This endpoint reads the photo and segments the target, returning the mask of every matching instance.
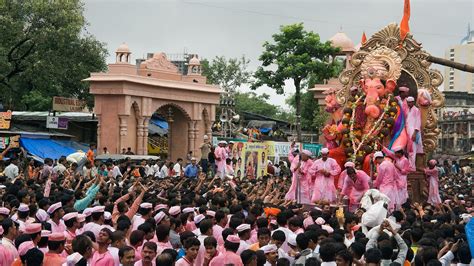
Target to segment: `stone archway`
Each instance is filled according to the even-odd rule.
[[[172,103],[168,103],[161,106],[155,111],[168,122],[168,156],[171,160],[175,160],[180,157],[183,158],[192,148],[189,142],[189,138],[190,124],[192,121],[191,117],[182,106]]]
[[[90,82],[90,92],[94,95],[95,103],[94,111],[98,120],[98,151],[105,147],[112,153],[121,153],[122,148],[131,147],[136,154],[148,154],[148,128],[151,117],[157,110],[166,116],[167,111],[171,111],[174,125],[170,125],[171,133],[170,156],[173,160],[179,157],[185,157],[188,151],[193,151],[196,157],[200,156],[198,147],[205,134],[211,137],[211,125],[214,120],[216,107],[219,102],[221,89],[216,86],[206,84],[206,78],[198,71],[190,72],[186,75],[181,74],[176,66],[167,60],[165,54],[159,53],[146,60],[138,67],[120,59],[115,64],[109,64],[109,72],[101,73],[91,73],[91,77],[85,80]],[[198,58],[193,58],[192,66],[200,65]]]

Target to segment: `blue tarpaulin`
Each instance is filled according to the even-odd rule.
[[[28,153],[43,159],[45,158],[58,159],[62,156],[67,156],[80,150],[87,151],[88,147],[87,146],[77,142],[69,140],[60,140],[46,139],[30,138],[20,137],[20,145],[26,149]]]
[[[168,124],[165,120],[158,118],[153,118],[149,120],[151,121],[150,122],[155,125],[161,128],[168,130]]]

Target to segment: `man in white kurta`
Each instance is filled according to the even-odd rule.
[[[219,177],[223,179],[224,178],[226,173],[225,172],[226,165],[227,153],[226,147],[227,143],[226,141],[221,141],[218,143],[218,147],[216,147],[215,152],[214,151],[216,161],[217,169],[217,173],[219,176]]]
[[[415,105],[414,97],[409,96],[411,97],[407,97],[408,110],[405,124],[408,137],[407,150],[409,155],[409,159],[410,165],[411,170],[416,170],[416,154],[423,153],[423,148],[421,132],[421,113],[419,109]]]

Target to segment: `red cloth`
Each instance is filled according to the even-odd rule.
[[[341,146],[333,149],[330,149],[329,153],[329,157],[335,159],[341,169],[344,169],[344,165],[346,161],[347,158],[343,147]],[[338,174],[334,176],[334,185],[337,186],[339,182],[339,178],[340,174]]]

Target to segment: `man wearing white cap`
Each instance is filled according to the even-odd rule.
[[[135,230],[148,219],[152,217],[153,206],[151,203],[145,202],[139,205],[138,213],[133,217],[132,222],[132,230]]]
[[[399,96],[395,96],[395,98],[398,102],[398,103],[402,110],[405,117],[408,111],[407,97],[409,96],[409,88],[404,86],[398,88],[399,92]]]
[[[200,163],[202,170],[205,173],[207,173],[208,169],[208,156],[211,150],[212,145],[209,142],[209,137],[206,135],[204,135],[203,139],[203,143],[201,144],[199,148],[201,152],[201,156]]]
[[[270,244],[263,247],[259,249],[264,252],[266,259],[266,263],[263,265],[267,266],[276,265],[277,259],[278,259],[278,255],[277,250],[278,250],[277,246],[273,244]]]
[[[219,141],[218,146],[215,150],[214,152],[217,168],[217,173],[221,178],[222,180],[225,176],[225,171],[227,155],[226,147],[227,143],[226,141]]]
[[[408,140],[407,150],[409,154],[409,158],[410,166],[412,170],[416,170],[416,154],[423,153],[423,148],[421,132],[421,114],[419,109],[415,105],[415,101],[413,97],[410,96],[406,98],[409,110],[408,108],[408,113],[407,111],[405,123]]]
[[[390,198],[389,207],[388,211],[392,212],[394,210],[399,208],[401,204],[400,203],[398,189],[398,185],[400,177],[398,176],[397,171],[395,167],[390,158],[385,158],[382,152],[378,151],[373,155],[377,165],[377,177],[374,183],[374,187],[379,189],[379,191],[385,195]]]
[[[248,249],[250,245],[247,242],[250,238],[251,227],[250,224],[242,224],[238,226],[237,226],[236,230],[237,230],[240,241],[239,249],[237,250],[237,254],[240,255],[244,250]]]
[[[397,185],[399,185],[399,197],[402,204],[406,202],[408,198],[407,183],[407,175],[412,171],[409,161],[405,156],[405,153],[403,147],[395,146],[391,150],[383,146],[383,152],[394,160],[394,165],[397,170],[397,174],[399,175],[401,183]]]
[[[335,178],[340,174],[341,170],[338,164],[334,159],[329,157],[329,152],[328,148],[323,148],[321,151],[321,158],[315,161],[310,169],[310,173],[312,177],[315,181],[313,186],[311,202],[323,200],[331,202],[335,202],[337,198],[337,193],[335,185]]]
[[[356,169],[354,163],[348,161],[345,165],[346,169],[342,174],[341,172],[340,180],[343,180],[341,188],[341,195],[349,197],[349,211],[354,212],[359,206],[360,201],[365,192],[370,188],[369,184],[370,178],[364,171]]]
[[[295,200],[301,204],[309,204],[311,197],[311,180],[310,169],[313,163],[313,162],[310,158],[312,154],[309,150],[304,150],[298,155],[294,156],[293,151],[295,144],[294,141],[291,145],[290,151],[288,157],[291,164],[290,169],[293,175],[292,178],[292,183],[288,191],[285,196],[285,199],[290,200]]]
[[[92,221],[84,225],[84,232],[89,231],[93,232],[97,239],[99,236],[100,231],[104,228],[104,217],[105,207],[103,206],[96,206],[91,209],[91,211]]]

